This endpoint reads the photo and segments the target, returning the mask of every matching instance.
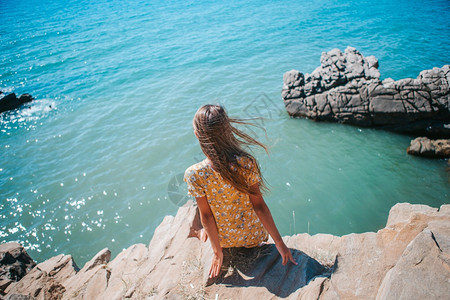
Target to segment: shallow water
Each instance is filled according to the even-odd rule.
[[[283,73],[294,68],[304,72],[312,72],[319,64],[321,52],[350,45],[367,55],[374,55],[379,59],[381,76],[397,79],[417,76],[420,71],[449,64],[450,4],[446,1],[318,1],[307,3],[291,1],[262,1],[218,3],[213,2],[81,1],[8,1],[0,1],[0,89],[7,92],[30,93],[38,99],[19,111],[3,114],[0,120],[0,241],[21,241],[36,260],[41,261],[57,253],[71,253],[81,265],[102,248],[109,247],[114,254],[134,243],[148,243],[155,228],[167,214],[174,214],[184,200],[185,185],[177,186],[180,176],[189,165],[203,159],[191,127],[191,120],[198,106],[210,102],[224,104],[232,116],[266,118],[255,122],[266,128],[266,134],[258,129],[253,133],[270,147],[269,157],[260,150],[255,150],[272,191],[265,198],[283,235],[301,232],[343,234],[376,230],[384,226],[390,207],[398,202],[424,203],[435,207],[448,202],[450,187],[445,161],[411,157],[404,152],[412,137],[377,130],[288,118],[280,96]]]

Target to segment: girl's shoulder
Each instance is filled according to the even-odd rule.
[[[201,162],[194,164],[187,168],[185,172],[185,177],[186,175],[188,176],[201,172],[206,171],[208,167],[207,163],[205,161],[201,161]]]

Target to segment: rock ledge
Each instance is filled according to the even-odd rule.
[[[390,211],[386,227],[376,232],[346,235],[341,237],[324,234],[313,235],[300,234],[283,238],[292,251],[299,265],[282,266],[274,245],[270,244],[251,250],[227,251],[225,265],[229,267],[214,284],[206,279],[212,251],[208,243],[202,243],[191,235],[200,226],[196,207],[190,202],[181,207],[175,217],[167,216],[155,231],[149,246],[141,244],[133,245],[117,255],[115,259],[110,261],[111,252],[107,249],[102,250],[79,270],[70,255],[59,255],[37,265],[17,282],[14,278],[5,288],[0,290],[5,299],[227,299],[272,299],[277,298],[300,299],[446,299],[450,293],[450,205],[444,205],[437,209],[425,205],[397,204]],[[0,244],[0,254],[22,247],[16,243]],[[8,264],[2,264],[1,268],[8,268]],[[6,277],[0,272],[2,280]]]

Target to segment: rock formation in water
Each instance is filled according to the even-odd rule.
[[[413,140],[412,140],[410,145],[407,149],[407,153],[412,155],[428,157],[433,158],[450,158],[450,139],[445,139],[431,140],[425,137],[419,137]]]
[[[33,98],[30,94],[23,94],[18,97],[17,97],[15,93],[11,93],[0,98],[0,113],[10,110],[16,109],[17,108],[21,106],[22,104],[30,102],[34,99]],[[0,92],[0,95],[4,93]]]
[[[167,216],[156,230],[148,247],[143,244],[133,245],[110,260],[111,252],[104,248],[79,270],[70,255],[59,255],[37,265],[20,280],[9,284],[2,292],[6,299],[205,299],[271,299],[275,298],[302,299],[446,299],[450,293],[450,205],[443,205],[438,209],[423,205],[397,204],[391,209],[386,227],[376,232],[346,235],[341,237],[324,234],[310,235],[300,234],[283,238],[299,264],[283,266],[273,244],[251,250],[226,252],[226,271],[212,284],[206,280],[212,254],[210,244],[201,242],[191,234],[200,225],[194,204],[190,202],[178,210],[176,217]],[[2,244],[0,248],[1,254],[9,244]]]
[[[446,65],[440,68],[422,71],[416,79],[408,78],[395,81],[389,78],[381,81],[378,66],[378,60],[373,56],[365,57],[354,48],[348,46],[343,54],[338,48],[322,54],[321,59],[321,65],[310,74],[303,74],[295,69],[284,74],[282,96],[286,109],[290,116],[309,118],[318,121],[332,121],[360,126],[378,127],[396,131],[427,136],[450,138],[450,95],[449,91],[450,75],[450,65]]]

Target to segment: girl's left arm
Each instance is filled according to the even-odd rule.
[[[270,211],[267,205],[264,200],[259,188],[259,184],[257,183],[251,186],[251,190],[256,193],[252,194],[249,194],[250,201],[256,213],[263,225],[271,236],[275,243],[277,249],[282,257],[282,264],[285,265],[289,261],[296,265],[298,264],[294,259],[291,252],[287,247],[282,239],[276,226]]]

